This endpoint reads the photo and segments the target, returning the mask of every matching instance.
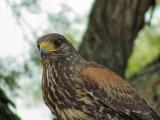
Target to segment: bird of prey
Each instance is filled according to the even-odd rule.
[[[135,89],[121,77],[109,69],[101,65],[94,62],[87,61],[82,57],[78,53],[71,43],[63,36],[57,33],[52,33],[40,37],[37,41],[37,46],[40,52],[43,70],[42,81],[42,95],[45,102],[50,109],[52,113],[56,116],[58,120],[160,120],[160,116],[154,111],[142,97],[138,95]]]

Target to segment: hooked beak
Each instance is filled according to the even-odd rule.
[[[46,55],[47,51],[45,48],[40,48],[40,54],[42,58]]]

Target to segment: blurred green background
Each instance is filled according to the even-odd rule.
[[[5,0],[0,2],[0,43],[0,87],[9,98],[16,106],[16,109],[11,105],[7,108],[12,110],[12,112],[18,115],[23,120],[48,120],[52,117],[48,109],[44,104],[42,100],[40,87],[41,75],[42,69],[40,63],[39,55],[37,51],[35,42],[37,38],[44,34],[52,32],[56,32],[64,34],[73,44],[77,49],[81,43],[83,35],[88,24],[88,17],[91,9],[94,2],[93,0],[88,1],[60,0]],[[146,13],[145,18],[146,24],[142,30],[139,33],[136,39],[132,54],[129,59],[126,74],[127,78],[129,78],[140,71],[142,68],[151,62],[160,55],[160,5],[158,0],[153,12],[150,8]],[[153,14],[151,20],[150,18],[151,14]]]

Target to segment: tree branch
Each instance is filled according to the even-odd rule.
[[[153,61],[153,62],[148,65],[139,73],[138,73],[132,77],[130,82],[145,99],[150,102],[153,107],[157,109],[156,110],[160,113],[160,59],[159,59],[160,57],[159,57]]]

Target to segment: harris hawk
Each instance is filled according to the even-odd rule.
[[[42,81],[42,95],[45,102],[50,109],[52,113],[56,116],[58,120],[160,120],[160,116],[154,111],[142,97],[138,95],[136,91],[131,85],[118,75],[109,69],[105,67],[94,62],[87,61],[82,57],[78,53],[71,43],[63,36],[59,34],[55,33],[51,33],[40,37],[37,41],[37,46],[40,52],[43,70]]]

